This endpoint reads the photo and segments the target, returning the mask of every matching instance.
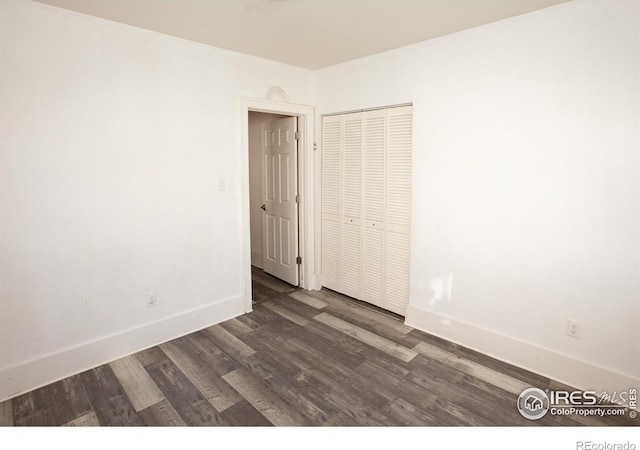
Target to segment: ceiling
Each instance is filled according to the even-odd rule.
[[[317,69],[407,45],[562,3],[569,0],[35,0],[40,2],[202,43],[309,69]]]

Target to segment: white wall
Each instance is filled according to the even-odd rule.
[[[19,0],[0,0],[0,343],[0,399],[244,312],[241,259],[240,130],[239,96],[263,97],[270,86],[282,86],[291,102],[312,104],[311,72],[35,3]],[[146,309],[146,293],[156,292],[157,307]],[[226,191],[217,191],[218,178],[226,179]]]
[[[315,72],[318,114],[408,102],[414,103],[414,178],[411,293],[408,323],[583,388],[628,388],[630,383],[640,384],[640,215],[639,6],[638,0],[580,0]],[[582,338],[578,340],[565,335],[568,318],[582,321]]]
[[[263,268],[263,212],[260,208],[263,202],[262,197],[262,143],[261,139],[262,135],[261,130],[263,123],[280,118],[287,117],[281,115],[255,112],[249,113],[249,173],[250,181],[251,247],[251,264],[259,268]]]

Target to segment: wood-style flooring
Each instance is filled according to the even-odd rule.
[[[261,269],[255,266],[251,266],[252,276],[252,302],[254,306],[265,301],[274,299],[285,295],[299,289],[265,272]]]
[[[330,291],[303,292],[254,269],[254,289],[256,303],[253,312],[54,383],[0,404],[0,425],[33,426],[322,426],[362,426],[619,425],[638,425],[627,418],[592,418],[547,416],[537,421],[525,420],[516,409],[516,398],[525,387],[562,388],[558,383],[408,327],[403,322],[365,307]]]

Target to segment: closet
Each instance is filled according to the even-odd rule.
[[[323,156],[322,175],[323,191],[322,214],[322,262],[323,286],[404,316],[409,295],[411,200],[412,122],[412,106],[403,106],[327,116],[323,116]]]

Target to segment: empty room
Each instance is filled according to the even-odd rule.
[[[506,426],[602,432],[609,442],[626,443],[636,425],[640,377],[640,0],[0,0],[0,423],[5,433],[23,426],[394,427],[441,429]]]

